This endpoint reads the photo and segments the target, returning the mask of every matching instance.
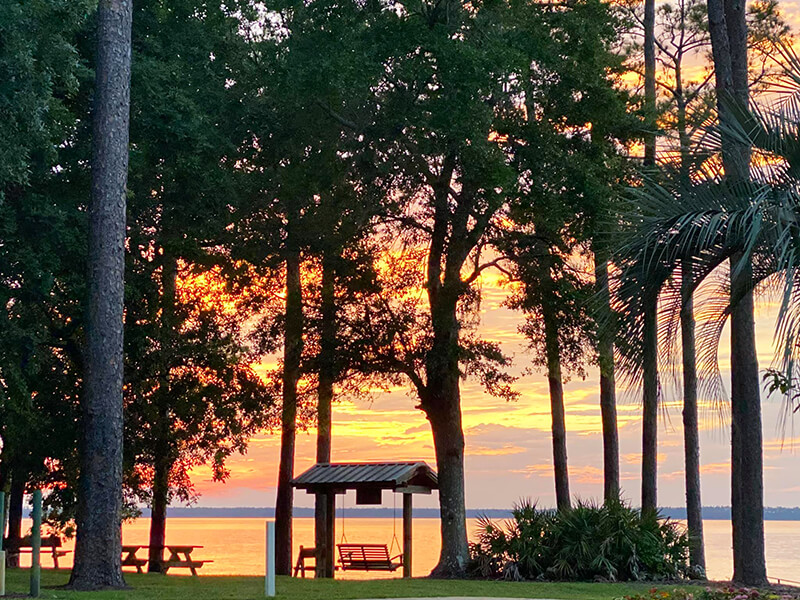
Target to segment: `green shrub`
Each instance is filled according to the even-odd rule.
[[[581,501],[569,511],[539,510],[533,502],[526,501],[514,507],[512,519],[499,525],[486,518],[480,520],[476,541],[471,544],[472,575],[487,578],[525,579],[630,581],[676,579],[686,577],[688,570],[688,542],[686,534],[677,523],[659,517],[645,518],[640,511],[622,503],[599,506]]]

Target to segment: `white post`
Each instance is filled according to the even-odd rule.
[[[274,521],[266,521],[266,565],[265,588],[265,595],[268,597],[273,597],[276,595],[275,582],[275,525]]]

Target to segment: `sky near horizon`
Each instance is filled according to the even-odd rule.
[[[508,508],[522,498],[532,498],[544,506],[554,506],[554,492],[548,387],[545,373],[529,369],[531,358],[524,339],[517,331],[521,315],[502,306],[507,291],[491,273],[483,280],[482,321],[479,331],[483,338],[501,343],[504,350],[514,357],[513,372],[521,377],[515,386],[521,396],[513,403],[486,395],[478,383],[467,380],[462,387],[463,420],[466,439],[466,500],[468,508]],[[436,468],[430,428],[409,390],[400,387],[375,396],[372,401],[341,398],[333,408],[333,461],[424,460]],[[585,380],[575,378],[565,385],[565,396],[571,494],[575,497],[594,500],[602,497],[602,451],[598,372],[593,367]],[[247,454],[229,459],[230,479],[225,483],[214,483],[207,469],[197,469],[192,475],[200,496],[198,506],[274,506],[280,434],[264,432],[253,439]],[[782,399],[763,398],[765,506],[800,506],[800,431],[781,425]],[[701,469],[704,505],[730,505],[730,436],[715,408],[701,407]],[[663,381],[667,406],[661,417],[659,432],[659,505],[680,507],[684,502],[682,427],[679,403],[670,402],[669,381]],[[618,419],[620,440],[621,482],[625,498],[638,505],[640,488],[641,427],[639,393],[618,390]],[[772,337],[777,307],[763,300],[758,307],[756,322],[760,369],[768,367],[772,359]],[[316,431],[298,432],[295,473],[299,474],[314,463]],[[721,345],[720,362],[726,384],[729,378],[729,340],[726,333]],[[301,491],[295,497],[296,506],[313,506],[312,497]],[[416,496],[418,506],[437,506],[436,493],[429,497]],[[390,494],[384,495],[384,506],[393,506]],[[349,496],[344,502],[351,507],[355,500]]]
[[[483,277],[480,334],[486,339],[498,342],[514,359],[513,372],[520,377],[515,387],[521,396],[514,403],[487,396],[476,382],[468,381],[462,384],[463,421],[466,438],[466,502],[468,508],[508,508],[522,498],[532,498],[544,506],[555,506],[548,386],[545,373],[530,369],[531,358],[524,338],[517,331],[521,315],[502,306],[507,293],[494,273]],[[424,460],[436,468],[429,424],[407,388],[396,388],[369,401],[340,398],[333,410],[333,461]],[[570,485],[573,498],[600,499],[603,492],[602,451],[598,371],[591,367],[585,380],[574,378],[565,385],[565,396]],[[192,478],[200,495],[199,507],[274,506],[281,435],[264,432],[252,440],[247,454],[229,459],[230,477],[226,483],[213,483],[209,469],[195,469]],[[800,414],[783,426],[784,406],[780,398],[768,398],[762,393],[763,415],[765,506],[800,506]],[[730,434],[715,408],[701,406],[701,461],[703,505],[730,505]],[[659,421],[658,496],[660,506],[685,505],[681,408],[667,392],[667,406]],[[638,506],[640,493],[641,417],[639,393],[617,391],[622,495]],[[760,369],[770,366],[773,355],[772,341],[777,310],[774,304],[758,303],[756,325]],[[297,475],[314,463],[316,431],[298,432],[295,471]],[[782,1],[780,5],[794,32],[800,31],[800,1]],[[726,327],[720,350],[720,364],[726,386],[729,382],[729,340]],[[416,496],[416,505],[438,507],[436,492],[429,497]],[[313,498],[302,491],[295,495],[296,506],[313,506]],[[384,506],[393,506],[390,494],[384,494]],[[343,502],[352,507],[355,498],[349,497]]]

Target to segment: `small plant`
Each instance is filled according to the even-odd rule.
[[[640,512],[622,503],[599,506],[583,502],[568,511],[541,510],[531,501],[525,501],[514,507],[513,518],[499,525],[485,518],[480,521],[476,540],[471,546],[472,574],[483,578],[624,581],[679,579],[688,577],[688,542],[686,534],[678,524],[658,517],[643,517]]]

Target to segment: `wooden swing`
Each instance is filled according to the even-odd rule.
[[[358,571],[385,571],[394,572],[402,567],[404,577],[411,577],[412,551],[412,494],[429,494],[438,487],[438,475],[423,461],[410,462],[354,463],[317,463],[292,481],[293,487],[304,490],[317,497],[316,506],[323,506],[325,518],[314,525],[324,528],[315,532],[317,546],[314,551],[316,577],[333,577],[335,569]],[[394,533],[391,545],[367,543],[348,543],[342,522],[343,539],[337,545],[334,535],[336,504],[335,495],[343,495],[349,490],[356,490],[356,505],[380,505],[383,490],[389,490],[403,496],[403,542],[401,547],[396,534],[396,500],[393,527]],[[304,554],[311,555],[310,549],[303,549]],[[397,554],[392,556],[396,545]],[[334,554],[338,550],[338,561]]]

